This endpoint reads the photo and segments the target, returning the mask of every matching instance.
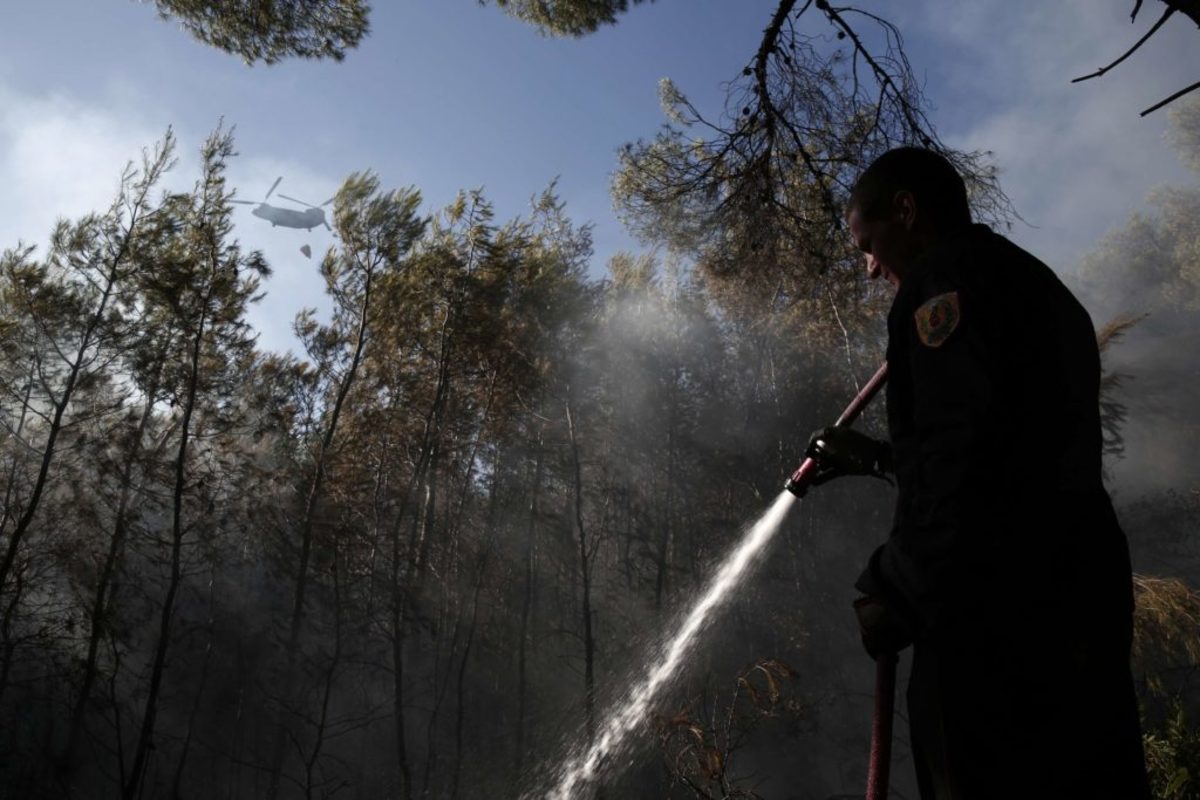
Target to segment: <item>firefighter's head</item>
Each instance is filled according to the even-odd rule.
[[[872,277],[883,277],[896,285],[906,276],[917,257],[939,239],[970,224],[971,220],[964,182],[950,162],[934,151],[912,147],[902,147],[887,152],[871,164],[860,176],[851,193],[847,211],[847,220],[856,244],[866,254],[868,274]]]

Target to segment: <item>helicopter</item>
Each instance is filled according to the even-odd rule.
[[[257,206],[251,210],[251,214],[271,222],[272,226],[281,226],[311,231],[315,227],[323,225],[327,230],[331,229],[325,217],[324,207],[334,201],[333,197],[318,206],[282,194],[278,195],[283,199],[305,206],[305,210],[288,209],[270,205],[267,201],[282,180],[281,176],[276,179],[262,201],[234,200],[230,202]]]

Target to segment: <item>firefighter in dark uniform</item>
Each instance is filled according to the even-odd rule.
[[[963,181],[948,161],[930,150],[902,148],[885,153],[862,174],[849,200],[848,225],[873,277],[884,277],[897,287],[889,318],[887,406],[890,446],[845,428],[816,432],[808,450],[821,466],[820,478],[893,470],[899,492],[892,531],[855,585],[865,595],[855,602],[865,647],[873,657],[914,644],[907,706],[918,782],[923,800],[1017,798],[1142,800],[1149,797],[1130,663],[1133,599],[1128,547],[1102,483],[1098,353],[1093,325],[1086,311],[1046,265],[985,226],[972,224]]]

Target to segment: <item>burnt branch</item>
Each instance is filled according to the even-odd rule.
[[[1073,79],[1071,83],[1077,83],[1102,76],[1128,58],[1145,44],[1163,25],[1175,12],[1174,8],[1168,7],[1160,18],[1143,37],[1136,42],[1133,46],[1117,59],[1106,66],[1100,68],[1096,72]]]
[[[728,82],[722,115],[708,119],[668,80],[660,88],[664,109],[671,122],[652,140],[625,145],[613,187],[614,198],[627,224],[645,240],[697,255],[718,272],[746,274],[756,261],[766,268],[784,258],[811,275],[821,275],[830,265],[845,263],[842,209],[860,171],[878,155],[900,145],[918,145],[943,153],[961,171],[971,189],[976,215],[984,221],[1005,223],[1016,216],[982,153],[959,153],[943,143],[925,113],[926,104],[904,49],[900,31],[885,19],[855,7],[833,7],[825,0],[779,0],[759,43],[738,76]],[[814,298],[827,296],[808,282]]]
[[[1141,112],[1140,116],[1145,116],[1171,103],[1189,93],[1200,89],[1200,81],[1198,81],[1165,98],[1165,99]]]
[[[1156,34],[1171,16],[1178,12],[1188,17],[1200,27],[1200,0],[1162,0],[1166,7],[1162,15],[1146,33],[1128,50],[1114,61],[1092,73],[1073,79],[1071,83],[1077,83],[1102,76],[1123,62],[1136,52],[1152,37]],[[1173,94],[1141,112],[1140,116],[1145,117],[1200,87],[1199,81]],[[1131,22],[1135,22],[1144,0],[1136,0],[1131,15]]]

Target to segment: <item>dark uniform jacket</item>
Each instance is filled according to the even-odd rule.
[[[1148,798],[1136,705],[1129,665],[1133,601],[1128,547],[1102,484],[1098,351],[1092,322],[1084,309],[1047,266],[985,226],[974,225],[923,254],[900,286],[889,316],[887,405],[898,492],[893,531],[860,579],[857,588],[882,598],[914,628],[914,657],[908,697],[912,739],[922,799],[936,798]]]

